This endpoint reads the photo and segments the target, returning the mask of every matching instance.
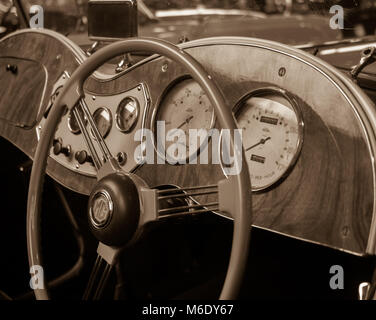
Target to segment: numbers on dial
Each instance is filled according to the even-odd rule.
[[[300,151],[302,140],[302,128],[303,124],[297,111],[291,104],[289,100],[274,99],[269,92],[269,95],[264,97],[259,96],[253,96],[242,102],[240,108],[236,114],[238,125],[243,132],[243,143],[251,177],[253,191],[259,191],[268,188],[277,182],[286,175],[289,170],[294,164]]]
[[[186,79],[176,84],[164,97],[159,107],[153,124],[154,128],[154,134],[156,135],[157,122],[164,123],[165,127],[166,135],[165,154],[167,158],[174,160],[180,163],[187,162],[198,155],[198,151],[202,146],[196,141],[189,139],[190,135],[190,130],[194,129],[201,130],[199,129],[208,130],[212,128],[214,124],[214,111],[206,94],[201,88],[198,83],[191,79]],[[180,152],[173,146],[177,143],[185,148],[184,152]]]

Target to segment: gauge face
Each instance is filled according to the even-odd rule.
[[[117,127],[120,131],[124,133],[128,133],[132,131],[138,121],[139,113],[139,103],[135,98],[131,97],[127,97],[119,104],[116,115],[116,123]]]
[[[239,128],[243,130],[243,142],[249,168],[252,185],[254,191],[264,190],[277,182],[288,173],[289,169],[294,165],[300,152],[302,140],[302,128],[303,124],[297,111],[288,100],[283,101],[272,99],[269,94],[269,97],[263,97],[257,96],[247,99],[242,105],[236,116]]]
[[[191,129],[201,130],[210,130],[214,124],[214,112],[212,107],[206,94],[196,82],[191,79],[187,79],[180,82],[174,86],[165,96],[158,109],[153,121],[154,134],[156,134],[157,123],[165,125],[166,139],[164,152],[167,158],[180,163],[186,163],[193,159],[197,158],[199,151],[203,146],[198,143],[200,142],[189,138]],[[179,149],[174,147],[178,142],[184,149]]]
[[[68,118],[68,127],[70,131],[74,134],[78,134],[81,133],[81,130],[75,115],[74,114],[72,109],[69,113]],[[83,119],[85,126],[87,122],[87,120],[82,109],[83,108],[76,108],[78,111],[81,117],[81,119]]]
[[[112,127],[112,115],[109,109],[103,107],[98,109],[94,112],[93,117],[95,123],[102,137],[105,138],[109,133]]]

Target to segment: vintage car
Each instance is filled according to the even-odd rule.
[[[340,30],[334,30],[329,27],[329,17],[309,13],[288,15],[280,14],[267,14],[258,11],[241,9],[241,7],[226,9],[222,9],[218,8],[218,2],[210,7],[199,6],[195,8],[190,7],[186,8],[181,6],[176,8],[172,7],[170,2],[166,5],[162,5],[158,2],[154,3],[150,1],[146,1],[150,6],[149,10],[143,10],[143,12],[153,12],[153,16],[141,14],[140,19],[141,24],[140,35],[160,38],[175,43],[180,39],[196,40],[202,38],[218,36],[229,36],[256,37],[280,42],[292,45],[305,44],[309,42],[323,42],[327,41],[340,40],[342,36]]]
[[[0,300],[67,299],[77,300],[174,299],[353,299],[370,300],[375,298],[376,212],[376,81],[375,76],[376,38],[337,39],[340,32],[330,29],[328,17],[317,17],[316,30],[330,30],[324,35],[301,42],[305,35],[300,18],[289,16],[285,18],[295,31],[286,33],[285,42],[277,33],[281,26],[272,16],[260,17],[258,38],[225,33],[229,12],[218,14],[212,19],[206,16],[219,1],[202,1],[188,20],[177,14],[176,1],[158,1],[172,4],[171,10],[164,8],[163,15],[174,17],[171,31],[179,37],[179,30],[190,30],[189,40],[179,44],[171,38],[158,36],[158,30],[169,28],[168,19],[162,21],[161,8],[152,8],[151,3],[129,0],[76,2],[80,19],[68,19],[66,26],[55,20],[55,30],[35,27],[40,10],[30,15],[31,5],[41,5],[47,18],[49,6],[66,5],[64,1],[13,0],[20,29],[0,38],[0,120],[2,228],[0,234]],[[252,1],[226,1],[221,10],[240,10],[232,22],[245,30],[250,24]],[[138,10],[157,17],[138,29]],[[58,30],[67,26],[75,31],[68,35]],[[65,8],[66,16],[78,16]],[[196,27],[194,32],[189,27],[193,20]],[[174,28],[180,20],[182,29]]]
[[[207,37],[220,36],[238,36],[255,37],[272,40],[292,45],[339,40],[343,37],[340,30],[334,30],[329,27],[329,19],[328,15],[309,14],[308,12],[286,16],[282,14],[268,14],[255,10],[245,9],[241,7],[221,8],[217,2],[207,7],[200,5],[193,6],[191,1],[164,1],[140,0],[138,6],[139,36],[148,37],[154,37],[175,43]],[[77,0],[66,0],[62,2],[36,0],[30,4],[43,4],[46,9],[44,22],[45,28],[52,29],[62,33],[83,48],[89,47],[92,43],[87,35],[87,1]]]

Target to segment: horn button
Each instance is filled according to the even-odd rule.
[[[132,238],[136,231],[139,223],[140,213],[140,206],[139,197],[136,185],[130,177],[120,173],[115,173],[105,177],[97,183],[90,196],[88,211],[90,228],[95,237],[101,242],[110,246],[120,246],[125,245]]]

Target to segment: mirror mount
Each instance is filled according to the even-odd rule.
[[[115,71],[117,74],[122,72],[124,71],[133,65],[131,54],[127,53],[129,54],[124,55],[118,64],[115,70]]]
[[[138,17],[137,0],[89,0],[88,7],[88,28],[89,38],[94,41],[111,42],[138,36]]]

